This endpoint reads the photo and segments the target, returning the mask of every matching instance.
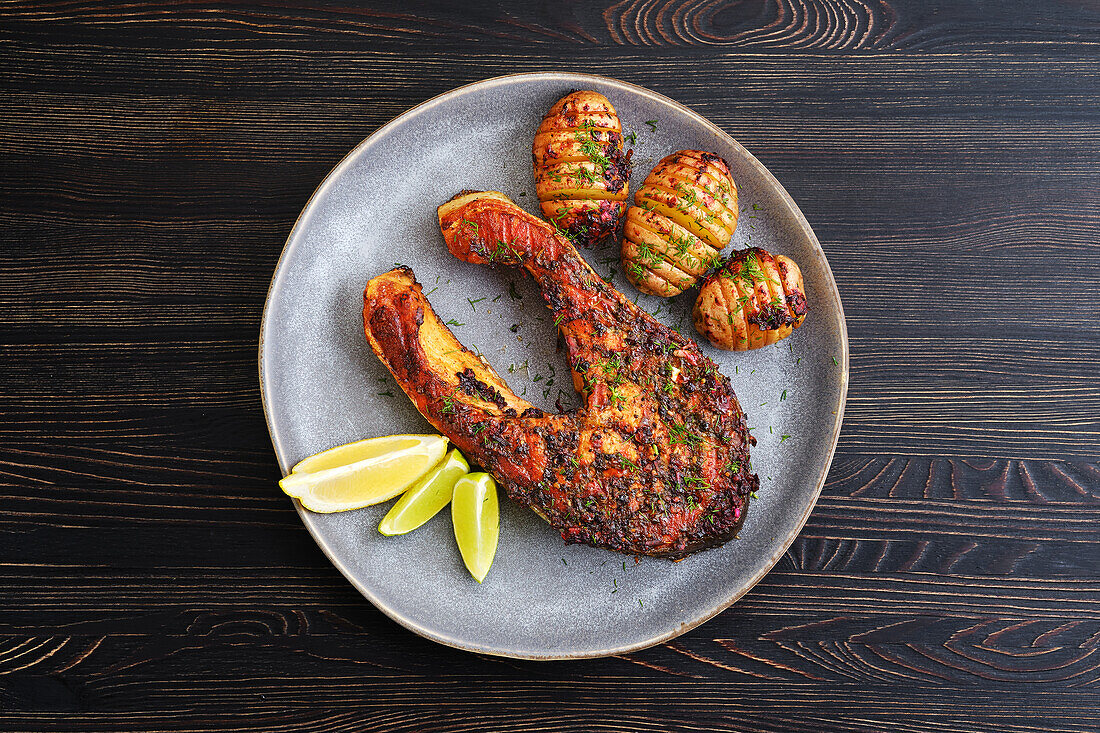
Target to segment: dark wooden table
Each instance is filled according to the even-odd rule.
[[[0,425],[0,726],[12,731],[356,731],[1095,731],[1100,701],[1100,6],[1093,0],[970,2],[943,0],[712,0],[477,4],[408,0],[374,8],[288,2],[72,2],[7,2],[0,11],[2,195]],[[643,84],[692,106],[731,133],[771,169],[799,203],[825,247],[844,298],[852,347],[851,387],[843,433],[825,492],[803,533],[770,575],[731,610],[674,641],[640,653],[578,663],[531,663],[468,655],[417,638],[375,611],[325,560],[274,483],[279,477],[259,401],[255,345],[268,281],[290,227],[315,186],[347,150],[398,112],[450,88],[490,76],[528,70],[587,70]]]

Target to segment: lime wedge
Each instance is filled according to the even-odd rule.
[[[499,532],[499,508],[495,481],[488,473],[471,473],[459,479],[454,486],[451,511],[455,537],[466,567],[476,580],[481,583],[490,569],[497,548]]]
[[[291,468],[292,473],[310,473],[345,466],[372,458],[441,440],[446,444],[446,438],[436,435],[416,435],[402,434],[366,439],[338,446],[306,458]]]
[[[293,472],[278,483],[285,493],[297,499],[310,511],[328,513],[355,509],[386,501],[400,494],[442,460],[449,442],[443,436],[399,436],[414,439],[397,443],[396,448],[380,454],[369,451],[348,450],[352,444],[317,455],[330,456],[321,462],[308,459],[297,465],[326,466],[320,470]],[[342,457],[352,457],[360,459],[347,464],[336,464],[332,457],[343,448]]]
[[[379,532],[388,536],[400,535],[411,531],[421,526],[443,509],[451,500],[455,483],[470,470],[468,463],[457,449],[452,449],[443,461],[408,489],[389,511],[379,524]]]

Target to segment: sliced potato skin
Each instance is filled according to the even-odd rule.
[[[747,350],[773,344],[787,337],[804,322],[807,312],[807,304],[801,271],[794,261],[783,255],[774,256],[762,249],[754,247],[736,252],[718,269],[704,279],[693,309],[693,320],[696,330],[718,348],[733,351]]]
[[[532,152],[536,190],[544,216],[579,245],[590,246],[608,234],[615,232],[627,206],[631,168],[629,152],[624,152],[624,139],[620,120],[609,100],[598,92],[581,90],[570,94],[558,100],[545,115],[535,135]]]
[[[667,297],[673,296],[694,285],[703,274],[719,262],[721,250],[728,244],[736,228],[738,216],[737,190],[726,162],[717,155],[695,150],[680,150],[660,160],[634,195],[635,205],[627,210],[622,251],[624,270],[633,285],[646,294]],[[661,274],[669,266],[686,275],[671,282]],[[637,257],[638,251],[656,253],[651,257]]]

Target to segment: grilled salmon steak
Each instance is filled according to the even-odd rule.
[[[464,192],[439,208],[441,230],[451,254],[467,262],[522,267],[537,281],[564,339],[575,388],[581,393],[583,407],[561,414],[547,413],[518,397],[488,365],[461,344],[433,312],[411,270],[402,266],[370,280],[364,292],[364,326],[372,348],[422,414],[466,455],[496,477],[511,499],[537,512],[570,543],[582,543],[626,553],[678,558],[732,539],[744,520],[750,493],[759,486],[749,462],[750,435],[730,382],[692,341],[658,322],[605,282],[588,265],[569,241],[550,225],[525,212],[499,192]]]

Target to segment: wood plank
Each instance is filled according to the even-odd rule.
[[[111,44],[110,38],[65,45],[12,39],[1,51],[9,70],[0,88],[24,94],[34,92],[128,98],[142,93],[168,110],[196,109],[215,117],[220,108],[195,104],[210,95],[225,98],[230,109],[257,100],[297,99],[299,104],[339,100],[338,112],[354,101],[367,113],[386,119],[421,101],[464,84],[494,76],[531,71],[569,71],[601,74],[647,86],[699,109],[704,115],[733,114],[744,104],[770,110],[768,96],[778,96],[788,108],[856,110],[868,117],[889,116],[904,108],[912,112],[954,109],[973,118],[989,118],[989,104],[1004,105],[1008,111],[1031,110],[1046,119],[1064,119],[1091,114],[1097,59],[1085,46],[1069,50],[1016,54],[998,51],[836,55],[794,50],[772,54],[659,49],[647,50],[598,47],[579,55],[534,47],[506,51],[440,48],[430,54],[402,55],[380,48],[283,48],[277,43],[233,50],[192,40],[183,50],[151,46],[129,49]],[[290,105],[283,110],[293,120],[296,114]],[[292,150],[313,142],[299,139]]]
[[[71,2],[47,8],[36,2],[10,2],[5,29],[10,37],[57,39],[72,42],[103,35],[116,43],[140,45],[155,37],[158,46],[184,45],[197,37],[226,47],[276,42],[286,45],[383,44],[395,49],[418,50],[423,44],[508,47],[552,46],[579,51],[602,45],[710,50],[718,49],[839,51],[860,52],[925,49],[960,50],[987,48],[1020,50],[1096,44],[1100,14],[1091,5],[1060,2],[1042,5],[1016,0],[978,7],[943,1],[885,0],[869,3],[782,0],[772,3],[723,3],[711,1],[683,4],[667,0],[651,0],[516,7],[499,1],[462,7],[438,0],[410,0],[397,7],[387,5],[309,4],[196,6],[146,1],[138,2]]]
[[[50,689],[56,702],[73,710],[71,725],[85,731],[97,725],[136,724],[139,729],[204,730],[209,726],[230,724],[234,730],[541,731],[569,730],[694,731],[879,731],[883,730],[1024,733],[1092,730],[1094,693],[1080,690],[1008,695],[999,690],[941,690],[883,685],[793,685],[788,682],[627,681],[618,679],[562,681],[547,680],[498,682],[480,679],[448,679],[439,685],[440,697],[423,695],[429,676],[386,677],[358,674],[290,686],[285,678],[268,674],[240,680],[196,677],[136,680],[125,676],[116,684],[92,681],[70,688]],[[14,684],[7,695],[26,724],[60,721],[57,716],[37,715]],[[86,700],[110,702],[104,712],[78,712]],[[223,717],[226,707],[234,709],[237,719]]]
[[[937,687],[987,683],[1002,689],[1046,691],[1087,686],[1100,678],[1095,644],[1100,622],[1033,618],[890,617],[838,616],[789,613],[770,618],[740,617],[644,651],[564,666],[483,657],[482,673],[501,679],[524,679],[540,667],[545,677],[593,679],[616,677],[661,680],[789,681],[795,683],[921,684]],[[9,675],[68,674],[77,680],[102,679],[140,667],[157,675],[185,666],[218,667],[231,659],[237,674],[266,674],[276,658],[295,659],[283,673],[292,679],[355,674],[365,667],[387,675],[428,674],[469,658],[467,654],[419,640],[381,618],[358,612],[340,614],[312,609],[257,608],[168,610],[152,614],[115,616],[113,622],[88,620],[53,635],[24,636],[17,633],[0,634],[0,670]],[[95,633],[95,628],[111,629],[125,618],[127,633]]]

